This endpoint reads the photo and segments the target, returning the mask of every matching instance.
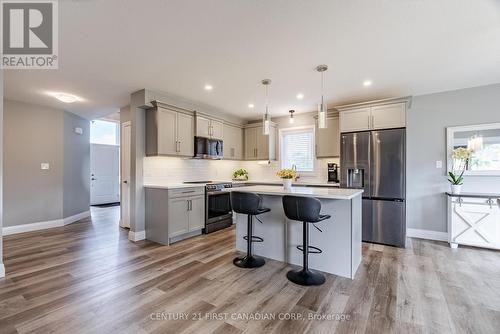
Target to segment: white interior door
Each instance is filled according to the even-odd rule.
[[[122,124],[121,135],[121,163],[122,167],[121,198],[121,215],[120,226],[126,228],[130,228],[130,171],[131,157],[130,153],[131,145],[131,126],[130,122],[126,122]]]
[[[91,144],[90,161],[91,159],[91,205],[95,205],[119,202],[120,201],[119,188],[119,146],[113,145]]]

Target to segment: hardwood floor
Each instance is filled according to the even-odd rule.
[[[167,247],[145,241],[134,243],[127,241],[127,231],[118,227],[119,207],[92,209],[93,221],[85,221],[59,228],[4,237],[4,261],[8,277],[0,280],[0,333],[298,333],[498,333],[500,326],[500,252],[462,247],[454,251],[445,243],[411,239],[407,249],[364,244],[363,261],[353,281],[328,274],[326,283],[319,287],[305,288],[289,282],[285,275],[290,266],[269,259],[263,268],[247,270],[233,266],[232,259],[235,255],[233,229],[195,238]]]

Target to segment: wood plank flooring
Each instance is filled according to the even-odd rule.
[[[92,209],[92,219],[59,228],[4,237],[4,260],[8,277],[0,280],[0,333],[315,333],[498,333],[500,329],[500,252],[464,247],[452,251],[446,243],[410,239],[408,249],[363,244],[363,261],[354,280],[328,275],[325,285],[307,288],[290,283],[285,276],[291,266],[269,259],[264,267],[248,270],[233,266],[235,232],[231,229],[198,237],[166,247],[146,241],[132,243],[127,240],[127,231],[118,227],[119,207]]]

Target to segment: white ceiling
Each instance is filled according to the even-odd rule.
[[[273,116],[286,114],[288,109],[293,108],[300,112],[313,110],[319,98],[320,76],[314,69],[317,64],[326,64],[330,67],[325,76],[326,94],[329,105],[362,100],[437,92],[500,82],[500,0],[350,0],[295,1],[287,0],[134,0],[68,0],[59,2],[59,70],[10,70],[5,72],[5,97],[64,108],[89,118],[106,115],[129,103],[130,93],[143,88],[165,91],[248,118],[258,118],[263,108],[263,89],[259,81],[267,77],[273,80],[270,90],[271,112]],[[50,91],[60,91],[78,95],[85,100],[69,105],[63,104],[44,94]],[[370,88],[363,87],[362,82],[368,78],[374,81]],[[294,98],[299,91],[306,96],[301,102]],[[206,83],[213,85],[213,91],[207,92],[203,88]],[[256,107],[253,111],[246,107],[251,101]]]

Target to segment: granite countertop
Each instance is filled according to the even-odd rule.
[[[346,200],[351,199],[362,194],[364,190],[358,189],[343,189],[331,187],[293,187],[288,191],[281,187],[265,185],[255,185],[251,186],[246,186],[226,189],[223,191],[231,191],[250,192],[265,195],[277,195],[275,196],[290,195],[329,199],[342,199]]]
[[[480,198],[499,198],[500,200],[500,194],[490,193],[477,193],[467,192],[463,192],[459,194],[454,194],[450,192],[446,192],[446,196],[447,195],[451,197],[461,197]]]

